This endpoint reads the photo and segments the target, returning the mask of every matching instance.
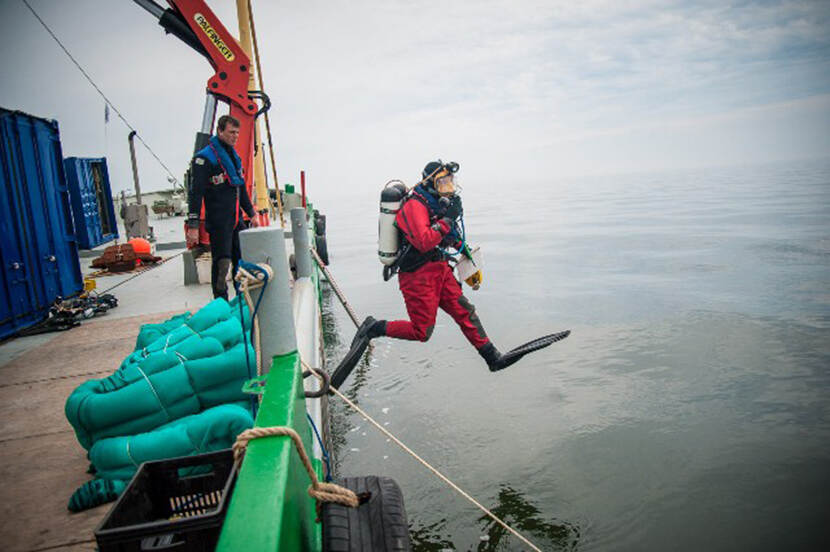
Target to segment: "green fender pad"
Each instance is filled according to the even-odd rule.
[[[243,431],[253,427],[253,419],[249,407],[236,404],[224,404],[164,425],[152,431],[134,435],[103,439],[95,443],[89,452],[89,457],[97,472],[98,479],[130,479],[143,462],[198,454],[230,448],[239,434]]]
[[[175,316],[161,323],[153,324],[145,324],[140,326],[139,333],[136,339],[134,350],[138,350],[142,349],[160,337],[164,336],[173,330],[185,324],[191,315],[189,311]]]

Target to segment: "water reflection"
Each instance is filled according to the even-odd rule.
[[[580,532],[578,526],[564,521],[557,522],[544,520],[540,515],[540,510],[528,501],[522,493],[504,484],[500,489],[496,506],[490,509],[494,514],[544,550],[575,550],[579,541]],[[482,515],[478,522],[483,523],[482,532],[488,538],[480,542],[476,550],[480,552],[488,552],[509,549],[522,549],[521,542],[514,536],[488,516]],[[504,542],[505,547],[500,546]]]
[[[442,519],[427,526],[416,526],[410,522],[409,530],[414,552],[442,552],[448,550],[455,550],[453,543],[441,534],[446,532],[447,519]]]
[[[543,550],[576,550],[579,544],[580,530],[578,526],[570,522],[557,520],[545,520],[538,508],[528,501],[522,493],[506,485],[501,485],[496,504],[490,511]],[[411,522],[410,533],[414,552],[441,552],[460,549],[447,533],[451,532],[446,519],[442,519],[429,525],[419,526]],[[484,513],[478,520],[479,526],[479,542],[475,545],[470,546],[467,550],[479,552],[495,552],[509,550],[524,550],[525,546],[520,540]]]
[[[342,330],[343,339],[341,339],[341,332],[333,309],[337,307],[334,300],[334,293],[328,285],[323,286],[322,301],[323,336],[325,356],[325,368],[331,374],[346,353],[356,330],[351,323]],[[358,393],[367,383],[374,349],[374,345],[371,341],[363,356],[347,380],[348,385],[344,382],[344,395],[355,403],[359,404]]]
[[[354,327],[350,323],[341,333],[335,309],[339,308],[334,292],[327,284],[322,289],[322,320],[324,351],[325,356],[324,369],[331,374],[349,348],[351,338],[354,334]],[[325,440],[327,444],[335,473],[339,472],[340,462],[340,454],[347,442],[347,434],[355,427],[350,416],[351,411],[344,401],[327,398],[329,415],[328,424],[330,430]],[[365,353],[345,384],[343,394],[353,402],[359,405],[359,392],[368,382],[372,356],[375,351],[371,342]]]
[[[338,328],[337,318],[334,313],[334,293],[328,285],[321,285],[321,309],[323,342],[324,346],[324,369],[330,373],[335,367],[344,347]],[[334,472],[338,473],[340,464],[340,452],[346,444],[346,434],[353,427],[348,417],[344,415],[344,406],[341,401],[332,401],[330,397],[326,397],[328,416],[324,438],[327,444]]]
[[[347,391],[343,393],[356,404],[359,404],[358,392],[367,384],[369,377],[369,371],[371,367],[371,361],[374,350],[373,344],[370,343],[360,361],[350,377],[352,381]]]
[[[321,282],[321,305],[322,327],[322,333],[325,356],[326,359],[331,358],[341,344],[338,328],[337,319],[333,312],[334,298],[335,296],[329,285]]]

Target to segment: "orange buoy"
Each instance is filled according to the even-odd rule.
[[[131,238],[128,242],[133,248],[136,254],[151,254],[151,245],[149,241],[143,238]]]

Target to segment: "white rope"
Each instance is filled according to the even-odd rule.
[[[168,421],[170,421],[174,418],[171,417],[164,404],[153,384],[147,375],[142,368],[138,365],[136,365],[136,368],[143,377],[147,383],[151,391],[155,397],[161,409],[165,415]]]
[[[140,468],[140,465],[133,457],[131,453],[130,442],[131,437],[127,437],[126,442],[126,453],[129,459],[136,468]]]
[[[311,254],[321,271],[323,272],[336,295],[343,305],[356,327],[360,328],[361,322],[352,307],[349,303],[328,269],[327,268],[315,248],[310,247]]]

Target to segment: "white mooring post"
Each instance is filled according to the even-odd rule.
[[[297,208],[292,208],[290,212],[292,236],[294,245],[294,252],[297,274],[298,278],[311,276],[313,267],[311,256],[309,249],[309,240],[306,217],[307,210],[301,206]]]
[[[271,366],[271,360],[274,356],[287,354],[297,350],[297,342],[293,317],[293,312],[290,289],[290,274],[285,249],[285,241],[283,228],[270,226],[247,229],[239,233],[242,257],[245,261],[253,263],[267,263],[272,267],[273,275],[266,287],[252,290],[251,295],[255,305],[261,293],[263,294],[257,317],[260,326],[263,367],[263,373],[267,373]]]

